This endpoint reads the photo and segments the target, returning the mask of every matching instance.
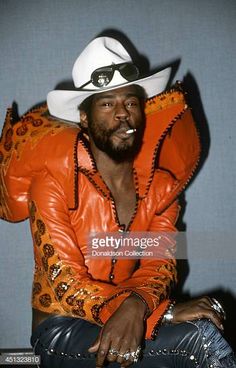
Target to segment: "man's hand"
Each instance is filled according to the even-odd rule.
[[[210,297],[207,296],[191,300],[187,302],[177,304],[174,306],[172,323],[179,323],[183,322],[187,320],[193,320],[205,318],[210,319],[219,329],[223,330],[222,320],[222,316],[217,311],[212,308],[213,303]]]
[[[127,367],[133,363],[133,358],[131,357],[126,361],[122,355],[128,352],[135,352],[141,343],[144,333],[144,318],[146,310],[146,306],[140,298],[134,295],[131,295],[125,300],[107,322],[104,326],[99,336],[93,345],[89,348],[89,352],[97,352],[96,368],[102,368],[105,360],[112,362],[116,361],[121,364],[121,367]],[[113,355],[110,351],[113,351]]]

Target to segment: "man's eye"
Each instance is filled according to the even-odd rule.
[[[110,102],[105,102],[101,103],[101,106],[106,107],[111,107],[112,105],[112,103]]]
[[[138,105],[138,102],[136,101],[131,101],[127,102],[126,106],[127,104],[127,107],[134,107]]]

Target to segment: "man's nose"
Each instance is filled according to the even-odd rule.
[[[129,111],[127,110],[125,105],[121,104],[120,104],[116,106],[115,117],[116,119],[121,120],[123,119],[126,120],[129,118]]]

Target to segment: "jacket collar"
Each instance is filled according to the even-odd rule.
[[[157,168],[163,169],[171,173],[176,180],[176,184],[172,191],[162,204],[160,211],[164,210],[176,197],[187,184],[193,175],[198,163],[200,155],[200,143],[198,133],[190,110],[185,100],[185,95],[179,82],[171,90],[154,97],[146,102],[145,110],[146,120],[146,125],[142,147],[134,162],[134,169],[137,175],[138,183],[139,197],[144,199],[147,195],[153,178],[154,173]],[[89,148],[88,140],[80,132],[78,141],[77,154],[78,170],[84,173],[104,195],[109,197],[109,191],[98,172],[93,158]]]
[[[109,197],[110,193],[97,170],[88,146],[88,141],[81,135],[81,131],[76,124],[61,121],[47,114],[47,106],[43,105],[28,112],[17,122],[13,125],[11,108],[7,114],[0,142],[0,179],[2,191],[0,194],[1,200],[0,216],[11,221],[19,221],[28,217],[28,194],[34,174],[46,170],[53,175],[65,192],[68,208],[72,210],[76,209],[78,205],[78,173],[82,171],[103,195]],[[199,161],[200,151],[200,142],[190,109],[186,104],[185,95],[178,84],[172,89],[147,101],[145,110],[146,116],[146,126],[143,145],[134,163],[134,170],[137,196],[144,199],[147,195],[156,169],[164,169],[171,173],[175,179],[175,184],[167,196],[160,201],[158,214],[162,212],[177,196],[189,182]]]

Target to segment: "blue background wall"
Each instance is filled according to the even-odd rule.
[[[55,88],[58,83],[71,78],[72,65],[79,53],[92,38],[105,29],[115,29],[126,34],[142,55],[149,57],[151,68],[178,60],[180,64],[174,79],[185,79],[196,118],[202,131],[206,159],[197,177],[187,190],[185,200],[187,204],[183,219],[187,226],[193,233],[187,244],[190,265],[184,267],[185,280],[184,291],[194,296],[200,293],[213,293],[220,296],[229,310],[235,306],[236,288],[235,283],[236,279],[235,230],[236,220],[234,195],[236,178],[235,162],[236,104],[235,92],[236,78],[235,66],[236,54],[235,36],[236,32],[236,0],[144,0],[48,0],[0,0],[0,84],[1,88],[0,111],[0,125],[3,124],[6,108],[16,100],[20,115],[37,103],[44,100],[47,92]],[[0,221],[0,322],[1,326],[0,341],[0,348],[19,347],[29,346],[29,340],[31,319],[30,300],[33,264],[31,240],[27,223],[11,224]],[[232,317],[227,328],[228,333],[233,330]]]

